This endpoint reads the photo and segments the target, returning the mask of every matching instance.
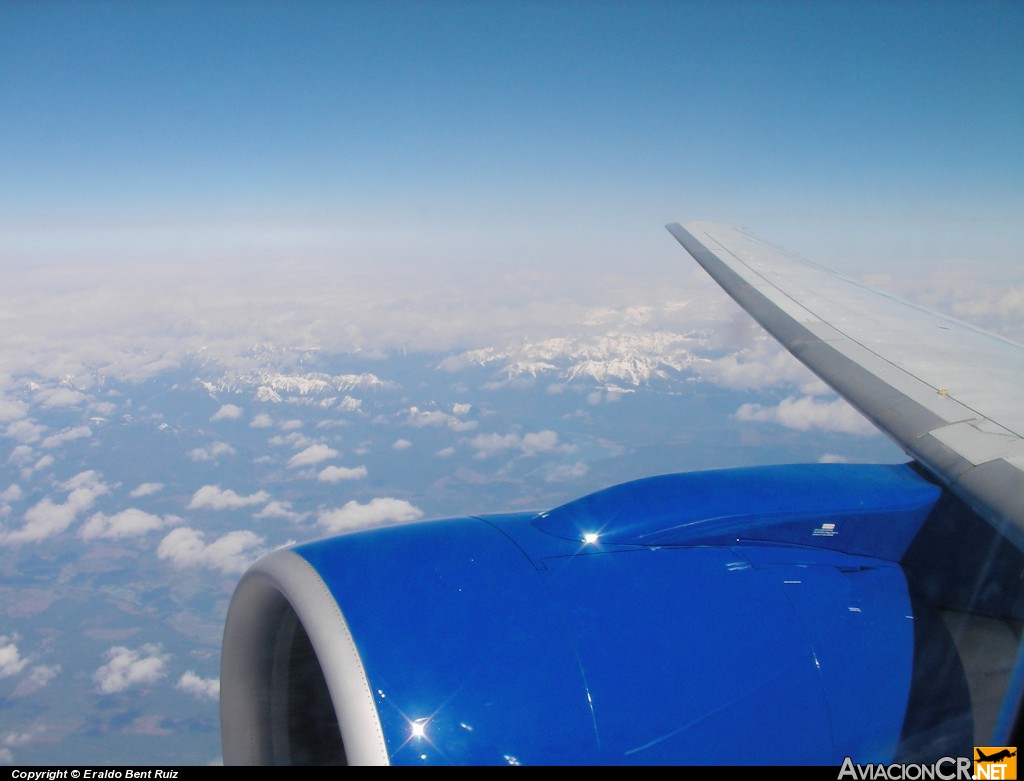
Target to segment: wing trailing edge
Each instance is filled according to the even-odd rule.
[[[1024,545],[1024,405],[1020,404],[1024,373],[1024,347],[852,281],[775,247],[746,232],[727,225],[705,222],[673,223],[665,227],[725,291],[792,354],[883,431],[928,472],[1018,545]]]

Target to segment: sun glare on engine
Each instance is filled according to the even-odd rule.
[[[418,719],[410,723],[411,737],[422,739],[426,737],[425,733],[426,729],[427,719]]]

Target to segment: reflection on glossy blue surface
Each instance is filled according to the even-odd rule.
[[[772,527],[742,498],[736,511],[758,530],[756,543],[699,534],[675,544],[629,544],[643,520],[621,511],[592,538],[585,530],[562,535],[569,524],[600,515],[602,507],[655,507],[680,484],[663,480],[639,485],[536,517],[524,514],[443,520],[360,532],[298,547],[333,593],[359,649],[394,764],[839,764],[846,755],[864,762],[888,762],[896,755],[913,668],[912,610],[903,573],[888,557],[916,532],[937,492],[931,485],[890,467],[854,468],[849,475],[867,497],[843,516],[831,511],[854,507],[855,491],[832,492],[833,469],[819,495],[825,514],[808,527],[809,494],[799,500],[800,545],[789,544],[789,522],[779,542],[763,532]],[[822,472],[800,476],[787,467],[769,481],[813,483]],[[730,514],[724,500],[700,505],[712,523]],[[766,473],[750,474],[751,492],[764,497]],[[742,487],[731,473],[721,495],[734,498]],[[852,555],[836,545],[839,539],[860,551],[870,546],[878,555]],[[838,530],[811,533],[835,516]],[[701,525],[691,512],[686,522],[691,530]],[[778,501],[768,513],[778,519]]]
[[[662,475],[613,486],[539,515],[534,525],[557,537],[579,540],[600,536],[602,541],[622,544],[661,545],[731,544],[741,541],[808,545],[899,560],[941,493],[938,487],[923,480],[907,465],[816,464],[812,465],[757,467]]]

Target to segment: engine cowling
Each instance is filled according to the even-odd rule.
[[[941,493],[907,466],[814,465],[758,468],[668,475],[616,486],[544,513],[453,518],[358,531],[276,552],[258,562],[244,575],[232,599],[225,632],[221,676],[222,740],[227,764],[840,764],[847,755],[861,762],[889,762],[901,755],[907,722],[922,730],[920,714],[911,714],[927,660],[957,658],[935,612],[911,595],[899,561]],[[969,702],[933,718],[959,724],[934,748],[943,752],[970,740]]]

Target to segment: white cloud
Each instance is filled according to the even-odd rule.
[[[450,417],[446,414],[437,410],[431,411],[421,410],[414,406],[406,411],[406,422],[410,425],[417,427],[445,425]]]
[[[221,420],[234,420],[240,418],[243,413],[243,409],[233,404],[225,404],[212,416],[210,417],[210,421],[213,422]]]
[[[529,433],[523,436],[520,448],[525,455],[530,456],[551,451],[557,448],[559,443],[559,438],[556,432],[549,430],[533,433]]]
[[[455,448],[450,446],[437,451],[435,454],[437,457],[446,458],[452,456],[455,452]]]
[[[218,486],[212,485],[206,485],[197,490],[190,501],[187,509],[197,509],[208,508],[217,510],[232,509],[260,504],[267,501],[270,497],[269,493],[261,490],[247,496],[242,496],[230,489],[222,489]]]
[[[189,527],[181,527],[171,531],[159,544],[157,554],[160,560],[169,560],[176,568],[199,567],[218,570],[225,574],[242,573],[258,558],[267,551],[262,547],[265,539],[248,530],[231,531],[208,544],[204,540],[205,534]]]
[[[38,460],[33,466],[33,471],[37,471],[48,467],[54,464],[56,461],[54,457],[50,455],[45,455]]]
[[[174,734],[174,730],[165,726],[166,720],[161,714],[150,714],[140,715],[135,718],[128,724],[123,727],[122,731],[126,734],[146,735],[160,737],[165,737]]]
[[[222,455],[234,455],[237,451],[229,444],[222,441],[217,441],[204,448],[198,448],[188,451],[187,456],[192,460],[198,462],[211,461],[215,460]]]
[[[59,504],[46,497],[24,513],[25,524],[21,529],[0,531],[0,543],[36,542],[65,531],[79,514],[92,506],[96,498],[109,492],[108,488],[99,480],[96,471],[89,470],[78,474],[63,484],[62,488],[69,491],[66,501]]]
[[[322,512],[318,518],[318,523],[327,531],[331,533],[416,520],[423,517],[423,512],[407,501],[393,498],[376,498],[365,504],[352,500],[339,509]]]
[[[133,650],[123,646],[113,646],[105,654],[108,661],[92,674],[101,694],[112,694],[121,692],[131,687],[154,683],[166,675],[164,667],[171,656],[163,653],[160,646],[155,644],[147,644]]]
[[[291,503],[286,501],[272,501],[252,517],[259,519],[270,518],[280,518],[292,521],[299,521],[303,516],[295,512],[291,508]]]
[[[28,405],[20,400],[16,400],[0,397],[0,422],[12,421],[26,417],[28,413]]]
[[[153,494],[158,492],[164,488],[164,484],[157,482],[147,482],[140,485],[129,493],[131,497],[137,498]]]
[[[95,513],[81,528],[78,535],[87,540],[101,537],[115,539],[142,535],[146,533],[180,521],[176,516],[166,516],[162,518],[156,515],[148,513],[136,508],[128,508],[109,517],[103,513]]]
[[[269,439],[268,443],[275,446],[289,445],[296,449],[309,447],[316,444],[315,440],[305,435],[298,431],[294,431],[287,434],[274,436]]]
[[[29,677],[29,681],[35,689],[42,688],[49,684],[61,671],[61,667],[58,663],[57,665],[37,665],[30,670]]]
[[[818,463],[851,463],[851,458],[837,454],[827,453],[824,454],[818,459]]]
[[[22,464],[33,457],[34,451],[32,447],[28,445],[17,445],[11,452],[8,458],[8,463]]]
[[[437,410],[429,411],[413,406],[406,411],[406,423],[417,428],[432,426],[446,426],[456,431],[465,431],[474,429],[478,426],[478,421],[464,421],[455,416]],[[455,405],[463,415],[469,411],[471,405]]]
[[[60,674],[60,664],[37,664],[30,673],[29,677],[35,685],[41,688],[45,686]]]
[[[0,736],[0,762],[7,764],[14,764],[14,755],[10,748],[16,748],[34,741],[42,730],[38,726],[29,730],[19,731],[9,731]]]
[[[318,480],[326,482],[336,482],[348,480],[362,479],[367,476],[368,472],[367,468],[363,465],[351,468],[335,466],[329,466],[323,469],[318,475]]]
[[[14,696],[27,696],[47,686],[61,672],[61,665],[38,665],[31,668],[26,676],[22,677],[18,682],[13,691]]]
[[[21,657],[13,638],[9,638],[6,636],[0,636],[0,678],[8,677],[19,674],[29,663],[29,659]]]
[[[502,434],[481,434],[469,440],[468,444],[477,451],[475,457],[479,459],[487,458],[509,450],[518,450],[526,457],[557,450],[561,452],[570,452],[573,448],[567,445],[560,445],[558,434],[550,429],[539,432],[530,433],[521,436],[517,433]]]
[[[15,501],[20,498],[20,488],[16,485],[12,485],[11,488],[18,489],[18,493],[17,494],[9,489],[4,494],[0,494],[0,519],[2,519],[10,517],[12,513],[12,507],[10,502]],[[5,495],[10,494],[11,498]]]
[[[74,407],[82,405],[86,403],[87,397],[77,391],[66,388],[51,388],[39,390],[36,394],[35,399],[38,404],[46,408],[63,407]]]
[[[183,674],[176,685],[177,689],[184,691],[202,700],[209,700],[214,701],[219,699],[219,678],[202,678],[190,670]]]
[[[581,461],[571,465],[560,465],[549,471],[545,478],[545,482],[562,482],[579,478],[585,476],[589,471],[589,466]]]
[[[454,403],[452,407],[452,411],[453,415],[458,416],[462,416],[469,413],[472,408],[472,404],[468,403]]]
[[[735,419],[748,422],[769,422],[800,431],[818,430],[866,436],[877,434],[877,429],[844,400],[821,401],[811,396],[795,397],[789,396],[774,407],[766,407],[759,404],[744,404],[735,413]]]
[[[18,747],[32,742],[37,736],[39,732],[38,728],[32,729],[20,732],[10,731],[4,734],[0,739],[0,743],[7,747]]]
[[[408,449],[412,447],[412,443],[408,440],[404,439],[398,439],[392,444],[392,448],[396,450],[404,450]]]
[[[469,445],[477,451],[476,458],[485,458],[512,449],[518,448],[521,442],[521,437],[514,433],[503,435],[495,434],[481,434],[474,437],[469,441]]]
[[[23,480],[30,481],[36,472],[47,468],[51,466],[55,463],[55,458],[51,455],[45,455],[36,459],[35,463],[21,468],[20,473]],[[35,457],[35,451],[27,446],[21,446],[13,450],[9,461],[16,460],[23,464],[30,459]]]
[[[337,451],[324,444],[316,444],[308,447],[290,458],[287,465],[292,468],[314,465],[328,459],[336,457],[340,454]]]
[[[284,431],[295,430],[302,428],[303,424],[301,420],[293,419],[283,421],[279,424],[279,428]]]
[[[9,437],[23,443],[32,443],[38,441],[46,431],[48,427],[36,423],[29,419],[20,419],[8,425],[5,434]]]
[[[263,413],[259,413],[254,416],[249,425],[254,428],[265,428],[273,425],[273,421],[270,415]]]
[[[23,496],[23,490],[16,484],[11,484],[7,489],[0,494],[0,500],[5,501],[19,501]]]
[[[98,491],[104,494],[108,492],[107,488],[100,482],[98,473],[94,470],[87,470],[77,474],[63,483],[62,486],[65,490],[92,489],[102,489]]]
[[[40,444],[43,448],[52,448],[69,441],[92,436],[92,432],[90,428],[86,426],[81,426],[67,429],[63,432],[46,437]]]
[[[735,351],[714,360],[693,364],[700,376],[713,381],[722,386],[733,389],[756,389],[789,384],[797,386],[817,379],[804,366],[775,342],[765,337],[760,337],[754,342],[753,346]]]
[[[362,400],[353,397],[348,395],[345,395],[340,403],[339,402],[338,408],[345,411],[353,412],[360,411],[362,404]]]

